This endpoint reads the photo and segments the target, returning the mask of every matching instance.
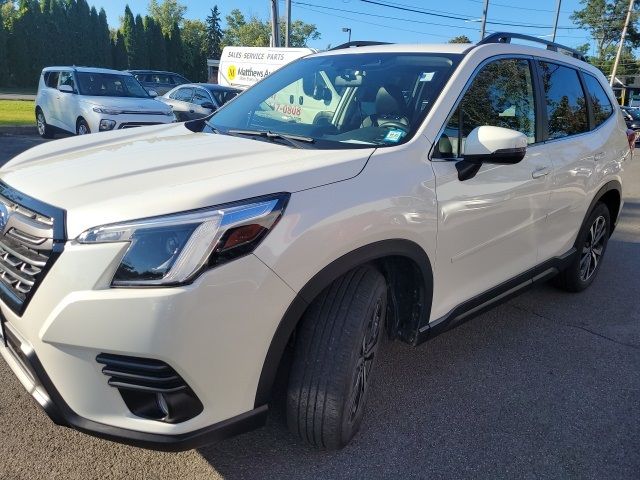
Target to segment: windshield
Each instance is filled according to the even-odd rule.
[[[82,95],[96,96],[117,97],[150,98],[148,93],[132,75],[123,75],[107,73],[76,72],[79,90]]]
[[[249,89],[215,114],[208,121],[209,127],[221,132],[232,130],[254,130],[308,137],[316,148],[355,148],[396,145],[405,142],[414,134],[444,86],[459,59],[460,55],[404,53],[376,53],[372,54],[343,54],[305,58],[284,66]]]
[[[640,120],[640,110],[636,109],[624,109],[625,113],[626,113],[634,120]]]

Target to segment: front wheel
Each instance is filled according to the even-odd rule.
[[[51,126],[46,123],[46,119],[43,112],[38,108],[36,112],[36,123],[38,132],[41,137],[47,139],[53,138],[54,134]]]
[[[317,448],[338,449],[346,445],[360,428],[381,338],[384,334],[384,328],[387,306],[387,287],[385,277],[373,266],[361,266],[343,275],[323,291],[307,310],[297,333],[293,364],[290,376],[287,397],[287,420],[290,430],[298,435],[307,443]]]
[[[91,133],[88,123],[82,118],[80,118],[77,123],[77,135],[83,135]]]
[[[579,232],[575,245],[577,252],[576,257],[570,265],[556,277],[555,284],[566,291],[578,292],[587,288],[593,281],[600,268],[608,242],[610,234],[610,213],[606,205],[598,202]]]

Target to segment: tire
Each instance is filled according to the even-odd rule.
[[[387,305],[387,286],[384,276],[372,266],[360,266],[342,276],[325,289],[309,307],[302,319],[297,335],[287,394],[287,422],[290,430],[314,447],[332,450],[342,448],[352,439],[360,427],[369,390],[371,376],[375,366],[379,345],[383,337]]]
[[[88,124],[85,119],[81,118],[77,121],[76,131],[76,135],[81,135],[90,134],[91,132],[90,128]]]
[[[555,278],[554,282],[558,287],[571,292],[579,292],[585,290],[593,281],[601,267],[611,231],[610,213],[606,205],[598,202],[580,229],[575,245],[577,252],[576,259],[562,272]]]
[[[42,138],[49,139],[54,137],[54,133],[52,127],[46,123],[46,119],[42,111],[39,107],[36,111],[36,124],[39,134]]]

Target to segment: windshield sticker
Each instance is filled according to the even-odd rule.
[[[396,129],[392,130],[390,130],[384,138],[385,143],[386,142],[396,143],[399,141],[404,137],[406,133],[402,130]]]
[[[429,82],[431,81],[433,77],[435,72],[422,72],[419,78],[420,83],[421,82]]]

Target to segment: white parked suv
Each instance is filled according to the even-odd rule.
[[[346,445],[360,427],[382,337],[416,345],[535,284],[551,279],[570,292],[587,289],[597,274],[622,205],[623,172],[631,157],[625,123],[604,76],[572,50],[567,53],[510,43],[521,35],[493,34],[477,45],[351,45],[306,57],[276,71],[206,119],[63,140],[40,145],[14,158],[0,170],[0,295],[2,315],[1,355],[28,391],[58,424],[116,441],[157,449],[186,449],[263,425],[277,376],[287,385],[286,408],[289,428],[312,446],[331,449]],[[306,97],[328,98],[326,80],[332,82],[332,98],[315,117],[274,111],[272,99],[302,78],[307,85],[295,103],[318,105]]]
[[[127,72],[99,68],[77,67],[47,67],[41,72],[36,99],[35,117],[39,134],[45,138],[52,138],[56,130],[82,135],[97,132],[174,122],[175,118],[170,108],[162,102],[155,100],[156,92],[147,92],[133,75]]]

